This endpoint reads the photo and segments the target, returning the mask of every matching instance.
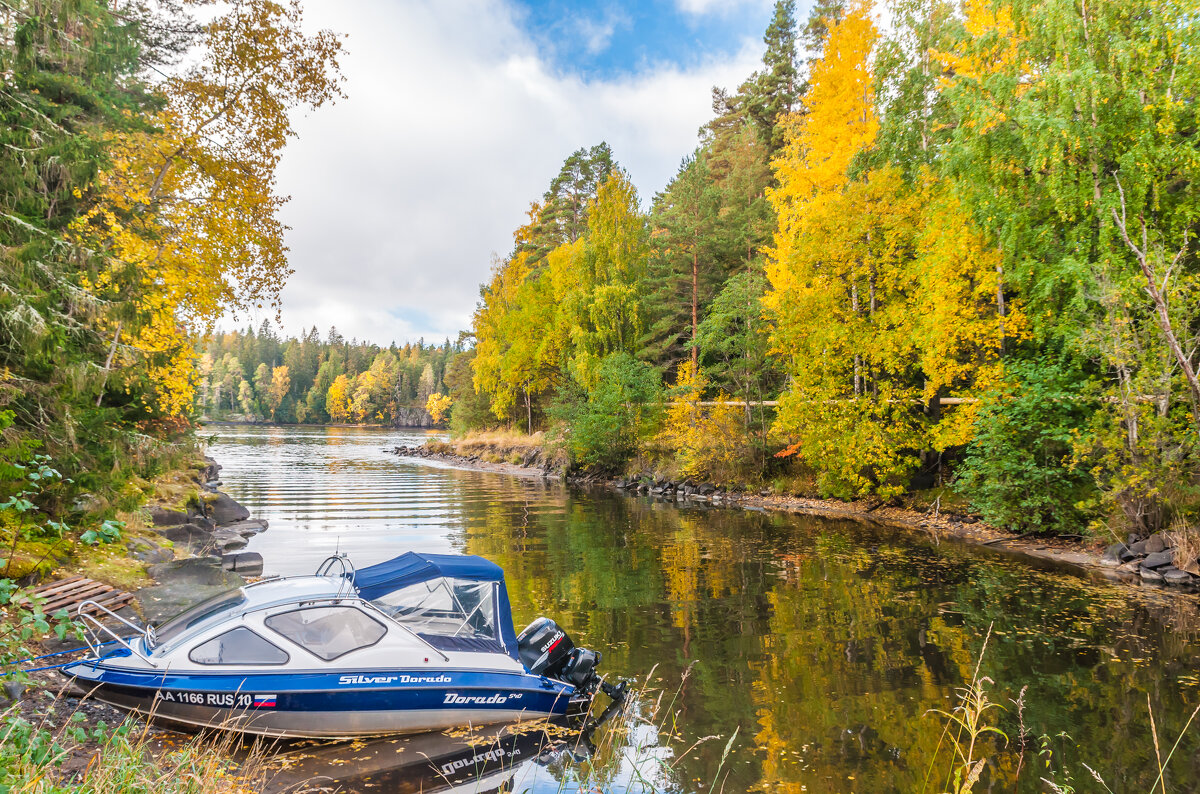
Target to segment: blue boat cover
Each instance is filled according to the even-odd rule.
[[[422,582],[443,577],[464,580],[498,583],[497,600],[500,638],[502,647],[478,647],[479,640],[453,638],[456,643],[464,645],[460,650],[499,650],[519,660],[515,631],[502,568],[481,556],[469,555],[422,553],[410,551],[395,558],[356,571],[353,581],[361,597],[367,600],[374,600],[400,589]],[[442,638],[444,643],[452,638]]]

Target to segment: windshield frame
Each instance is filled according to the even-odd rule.
[[[153,652],[169,652],[215,623],[243,611],[249,600],[242,586],[216,594],[186,609],[163,622],[160,626],[151,627],[146,636],[154,638],[152,642],[147,641],[148,649]]]

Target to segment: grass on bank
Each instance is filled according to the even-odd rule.
[[[76,711],[68,721],[53,727],[45,716],[37,724],[21,717],[14,706],[0,716],[0,791],[29,794],[220,794],[260,791],[266,773],[261,750],[252,750],[247,760],[235,761],[232,750],[239,744],[236,734],[212,735],[202,733],[188,739],[179,747],[169,748],[153,739],[147,727],[130,718],[111,729],[102,724],[87,728],[85,715]]]

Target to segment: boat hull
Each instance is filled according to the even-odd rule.
[[[470,725],[479,726],[565,715],[578,706],[568,685],[533,675],[504,672],[400,670],[345,673],[267,673],[236,676],[185,674],[128,670],[102,664],[80,664],[63,670],[95,699],[161,722],[197,729],[219,729],[280,738],[344,738],[425,732]]]

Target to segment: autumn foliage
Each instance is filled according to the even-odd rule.
[[[589,230],[572,238],[539,242],[540,214],[562,200],[552,188],[517,235],[513,255],[502,258],[476,312],[475,395],[453,392],[456,401],[490,399],[498,420],[551,427],[583,414],[555,409],[607,393],[594,362],[621,350],[656,370],[666,389],[660,426],[647,429],[630,467],[664,451],[666,469],[738,479],[794,467],[810,476],[823,496],[899,498],[916,487],[957,485],[990,521],[1023,528],[1102,526],[1146,531],[1200,515],[1200,418],[1200,274],[1193,238],[1199,213],[1195,109],[1200,89],[1199,31],[1189,6],[1176,2],[1066,4],[1036,0],[889,3],[889,28],[879,29],[880,5],[866,0],[820,2],[804,25],[794,19],[795,3],[779,0],[765,38],[764,66],[734,91],[714,90],[714,115],[676,176],[645,210],[596,183],[583,196]],[[580,150],[554,184],[579,173]],[[737,457],[741,474],[725,473]]]

